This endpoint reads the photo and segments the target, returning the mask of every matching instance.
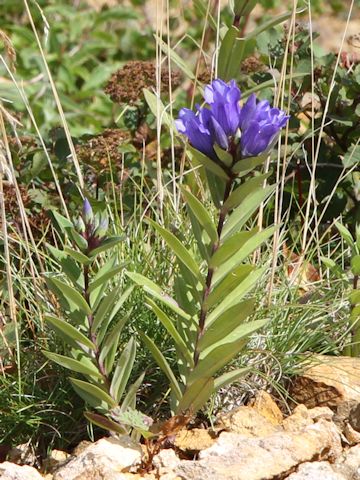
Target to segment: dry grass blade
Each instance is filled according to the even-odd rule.
[[[21,370],[20,344],[19,331],[17,319],[17,311],[13,288],[13,282],[11,268],[11,261],[7,228],[7,222],[4,197],[4,174],[9,175],[9,170],[6,164],[6,152],[0,150],[0,204],[1,228],[4,245],[4,253],[6,268],[6,275],[9,303],[9,307],[10,319],[13,323],[15,327],[16,344],[17,354],[18,387],[18,393],[21,398],[22,383]],[[5,127],[3,117],[0,110],[0,130],[3,136],[5,135]]]

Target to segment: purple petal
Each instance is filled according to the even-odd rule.
[[[211,119],[211,132],[212,136],[215,140],[215,144],[216,143],[222,148],[226,150],[227,150],[229,145],[228,142],[227,136],[221,126],[213,116]]]
[[[256,98],[255,94],[252,94],[248,99],[241,109],[240,114],[239,124],[242,130],[245,130],[252,120],[255,114],[256,110]]]

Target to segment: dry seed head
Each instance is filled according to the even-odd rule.
[[[112,75],[105,89],[105,93],[109,95],[112,101],[116,103],[134,104],[138,101],[143,99],[143,88],[156,88],[156,67],[154,63],[149,61],[130,61]],[[168,90],[169,82],[169,74],[168,69],[163,68],[161,74],[161,89],[164,93]],[[180,84],[180,76],[178,72],[171,71],[171,84],[174,89]]]

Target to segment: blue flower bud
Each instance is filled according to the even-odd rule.
[[[109,222],[107,216],[100,221],[100,222],[94,233],[94,237],[101,239],[105,237],[108,230]]]
[[[86,224],[90,224],[93,220],[93,213],[92,208],[88,199],[86,198],[85,198],[83,203],[82,216],[85,223]]]

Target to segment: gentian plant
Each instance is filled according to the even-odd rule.
[[[142,333],[143,340],[170,381],[172,393],[171,407],[175,414],[194,413],[203,406],[214,392],[244,375],[249,368],[240,368],[220,373],[245,347],[250,334],[264,326],[267,320],[247,321],[255,306],[255,300],[247,296],[264,271],[247,261],[249,255],[274,233],[273,227],[260,231],[256,228],[246,228],[246,224],[261,204],[273,191],[273,186],[263,186],[268,174],[259,174],[253,170],[262,163],[277,140],[281,129],[285,126],[289,118],[283,111],[271,107],[267,101],[258,101],[254,95],[250,96],[244,105],[240,106],[241,93],[234,80],[227,83],[217,78],[204,89],[205,107],[196,106],[196,112],[185,108],[181,109],[176,125],[179,132],[187,137],[191,145],[188,149],[190,158],[204,168],[213,200],[218,210],[216,218],[212,217],[207,209],[195,195],[186,188],[181,188],[199,251],[198,258],[172,233],[155,222],[150,222],[166,242],[177,258],[179,268],[174,287],[175,298],[166,295],[162,288],[140,274],[127,273],[133,280],[142,286],[149,295],[147,299],[148,304],[173,339],[178,359],[178,373],[174,372],[151,338]]]
[[[133,286],[121,293],[121,283],[114,281],[124,269],[124,265],[118,264],[117,246],[122,238],[108,235],[108,220],[106,215],[94,213],[89,201],[85,198],[81,214],[77,220],[73,222],[54,211],[56,223],[64,242],[64,248],[60,250],[48,244],[48,248],[58,265],[57,272],[47,275],[47,284],[58,298],[60,315],[55,312],[45,316],[45,321],[65,343],[65,355],[47,351],[42,352],[47,358],[68,369],[73,373],[78,373],[85,378],[70,377],[70,382],[75,390],[96,412],[89,411],[84,414],[90,421],[104,428],[121,434],[133,431],[146,436],[150,419],[136,410],[136,393],[143,379],[143,374],[127,390],[127,384],[134,364],[136,352],[136,341],[132,337],[119,353],[121,334],[131,312],[121,316],[121,308],[129,297]]]

